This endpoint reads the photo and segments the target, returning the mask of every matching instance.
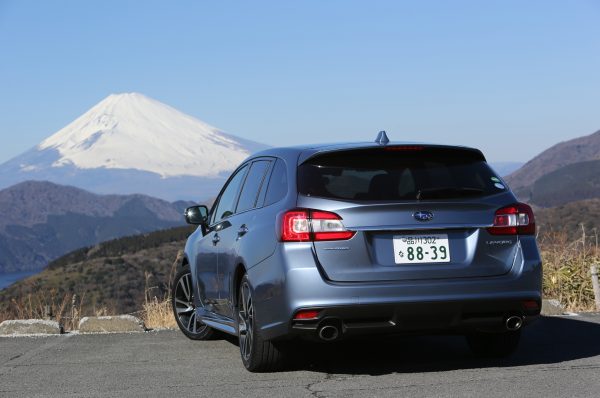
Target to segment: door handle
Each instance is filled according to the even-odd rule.
[[[248,228],[244,223],[239,229],[237,235],[238,233],[238,238],[240,238],[246,234],[249,230]]]
[[[221,238],[217,235],[219,234],[215,234],[212,240],[213,245],[215,246],[219,243],[220,239]]]

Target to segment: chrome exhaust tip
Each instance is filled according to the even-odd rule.
[[[505,326],[508,331],[516,331],[520,329],[522,327],[523,323],[523,318],[520,316],[513,315],[508,317],[505,322]]]
[[[339,330],[336,326],[330,325],[325,325],[319,329],[318,335],[321,340],[330,342],[336,340],[339,336]]]

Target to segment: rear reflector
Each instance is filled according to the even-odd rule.
[[[285,242],[320,241],[345,240],[352,238],[356,232],[347,230],[343,224],[340,216],[332,212],[317,210],[301,209],[289,210],[283,214],[282,221],[281,240]]]
[[[318,318],[319,312],[320,311],[312,310],[301,310],[296,313],[294,317],[294,320],[309,320]]]
[[[526,300],[522,302],[523,306],[526,310],[535,310],[539,309],[539,306],[537,301],[533,300]]]
[[[488,228],[488,232],[493,235],[534,235],[536,230],[534,214],[530,206],[520,203],[519,203],[502,208],[496,211],[494,219],[494,227]]]

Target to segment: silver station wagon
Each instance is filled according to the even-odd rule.
[[[541,309],[542,265],[535,238],[535,221],[531,208],[519,202],[503,180],[490,168],[480,150],[464,147],[407,143],[390,143],[383,131],[374,143],[350,143],[270,149],[251,156],[233,172],[211,208],[197,205],[186,210],[186,221],[199,226],[187,241],[184,259],[172,290],[173,310],[182,332],[191,339],[205,340],[222,331],[238,337],[243,365],[250,371],[272,371],[280,368],[295,339],[311,339],[326,343],[361,335],[416,333],[464,334],[472,351],[479,356],[507,356],[517,349],[522,327],[536,319]]]

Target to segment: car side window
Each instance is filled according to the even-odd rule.
[[[240,195],[236,212],[240,212],[251,209],[255,207],[259,192],[264,180],[265,174],[269,167],[271,161],[264,160],[260,160],[252,163]]]
[[[213,223],[216,223],[234,214],[236,201],[241,186],[249,166],[246,165],[237,172],[229,182],[221,194],[213,216]]]
[[[264,206],[267,206],[274,203],[278,202],[286,196],[288,189],[287,173],[285,163],[280,159],[278,159],[275,165],[271,174],[267,189]]]

